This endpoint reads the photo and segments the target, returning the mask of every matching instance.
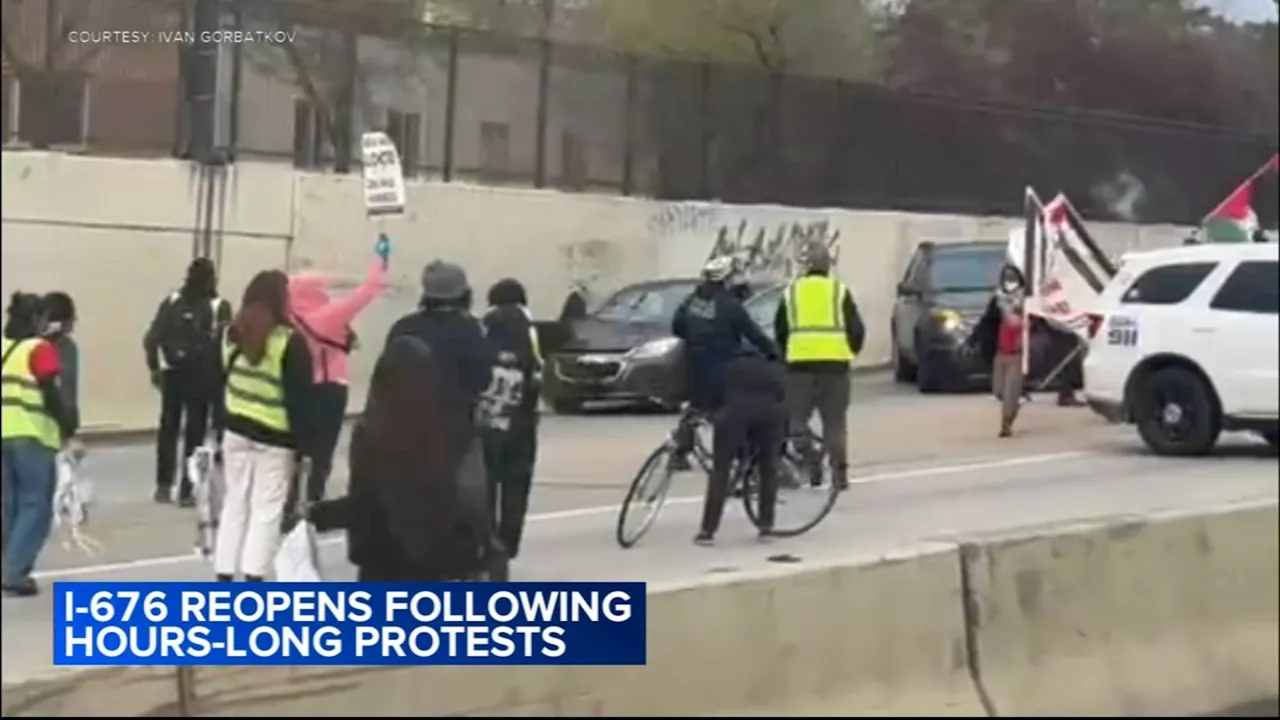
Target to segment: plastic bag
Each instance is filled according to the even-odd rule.
[[[76,446],[59,452],[56,457],[56,483],[53,504],[55,526],[67,526],[69,535],[63,547],[75,546],[88,554],[95,554],[102,544],[88,535],[85,531],[93,498],[94,486],[82,465],[84,450]]]
[[[315,527],[308,521],[301,519],[284,538],[274,560],[274,568],[277,582],[321,582],[322,578],[319,571],[318,552]]]
[[[188,475],[192,484],[193,495],[196,502],[196,539],[195,546],[197,554],[207,558],[212,554],[225,490],[221,466],[217,460],[217,451],[214,446],[207,444],[195,450],[188,460]]]

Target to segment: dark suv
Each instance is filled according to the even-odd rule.
[[[976,241],[941,244],[925,241],[918,246],[898,286],[891,321],[891,349],[895,378],[901,382],[915,382],[922,392],[934,392],[961,385],[967,386],[989,375],[991,368],[977,366],[960,352],[993,295],[1001,267],[1006,262],[1007,243],[1002,241]]]

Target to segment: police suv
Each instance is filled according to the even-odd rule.
[[[1213,449],[1222,430],[1259,433],[1272,447],[1277,447],[1280,412],[1280,364],[1278,310],[1280,275],[1276,242],[1245,244],[1206,244],[1126,254],[1118,272],[1101,296],[1090,323],[1091,346],[1084,364],[1086,400],[1092,409],[1113,422],[1133,423],[1147,446],[1157,454],[1179,456],[1204,455]]]

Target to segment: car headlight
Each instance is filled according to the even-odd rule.
[[[963,319],[959,313],[953,310],[942,309],[933,311],[933,318],[941,328],[952,333],[964,327],[964,323]]]
[[[629,357],[634,360],[650,359],[665,356],[677,348],[680,343],[680,339],[673,337],[651,341],[636,348],[629,353]]]

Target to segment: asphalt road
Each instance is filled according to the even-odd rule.
[[[637,547],[623,551],[612,540],[617,507],[637,465],[673,425],[673,416],[606,413],[544,419],[527,544],[513,572],[518,579],[659,581],[752,568],[783,554],[795,561],[855,553],[875,556],[905,544],[974,532],[1089,518],[1202,507],[1277,496],[1275,455],[1250,437],[1230,438],[1218,456],[1199,460],[1166,460],[1146,455],[1130,428],[1108,427],[1085,410],[1056,408],[1048,395],[1027,406],[1014,439],[996,440],[998,406],[984,395],[927,397],[893,386],[886,377],[859,377],[850,421],[855,484],[824,523],[806,536],[760,546],[740,508],[731,505],[717,547],[701,548],[691,545],[704,478],[692,473],[681,477],[657,525]],[[99,488],[91,531],[106,547],[95,557],[61,547],[59,534],[46,551],[38,578],[45,583],[61,580],[194,580],[210,578],[211,568],[192,553],[192,512],[150,502],[152,449],[144,445],[93,448],[87,461]],[[52,598],[48,591],[37,598],[3,600],[3,683],[8,684],[52,672],[50,646]],[[340,536],[321,541],[327,578],[352,579]],[[333,480],[335,492],[345,484],[345,472]]]

